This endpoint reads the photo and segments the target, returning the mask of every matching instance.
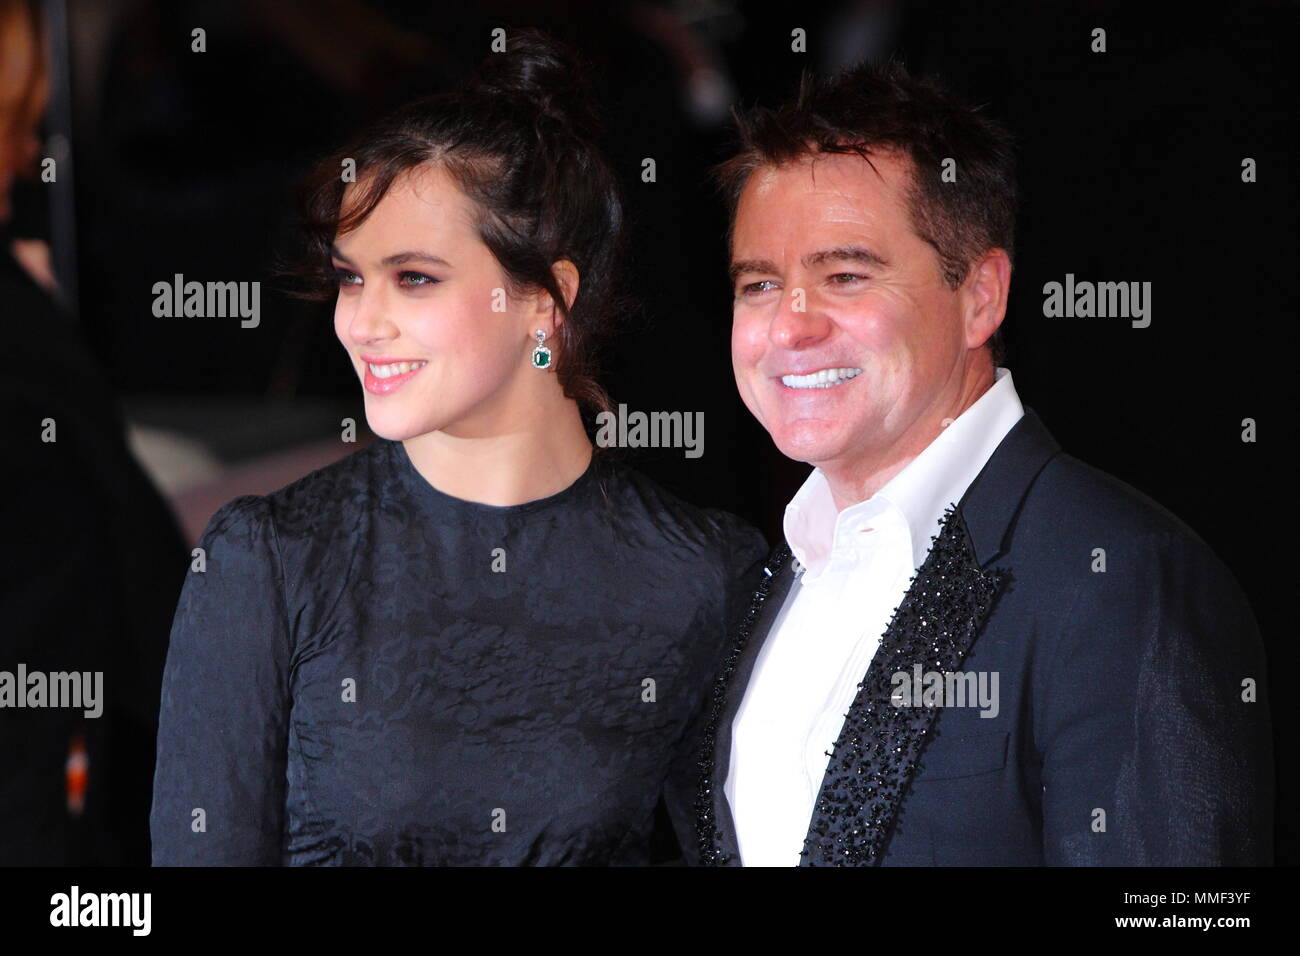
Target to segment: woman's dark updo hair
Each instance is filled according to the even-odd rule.
[[[337,293],[329,252],[336,237],[361,225],[400,175],[429,163],[441,165],[477,207],[477,232],[507,274],[511,294],[542,289],[551,295],[565,319],[559,328],[554,369],[566,395],[589,411],[611,411],[610,399],[596,379],[598,348],[612,330],[619,302],[617,270],[621,251],[623,211],[616,179],[597,146],[598,124],[588,82],[588,68],[575,51],[535,30],[510,34],[504,52],[488,55],[475,79],[458,92],[425,97],[396,110],[319,165],[306,182],[302,197],[303,226],[309,247],[306,264],[297,271],[311,283],[304,296],[328,301]],[[580,274],[579,291],[570,309],[550,268],[561,259],[571,260]],[[341,206],[346,186],[341,174],[347,159],[355,161],[356,196],[343,216]]]

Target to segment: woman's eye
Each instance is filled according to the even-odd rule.
[[[427,275],[421,273],[405,271],[398,274],[398,279],[399,285],[408,288],[417,288],[422,286],[436,284],[439,280]]]
[[[355,273],[349,270],[341,269],[334,269],[335,278],[339,285],[343,286],[360,284],[360,277]]]

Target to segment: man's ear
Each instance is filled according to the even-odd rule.
[[[580,278],[577,268],[570,260],[562,259],[552,264],[552,274],[564,299],[564,310],[571,309],[578,293]],[[563,313],[558,309],[552,297],[548,295],[539,295],[537,301],[537,313],[552,316],[554,328],[558,328],[563,321]]]
[[[1010,285],[1011,265],[1008,254],[998,247],[989,250],[972,263],[962,288],[963,297],[966,345],[970,349],[980,348],[997,331],[1005,316]]]

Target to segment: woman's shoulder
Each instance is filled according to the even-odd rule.
[[[348,515],[371,502],[379,489],[392,486],[382,472],[391,465],[385,442],[376,440],[275,490],[264,494],[244,494],[234,497],[214,513],[205,535],[227,531],[236,524],[265,524],[272,527],[277,535],[310,537],[328,533],[342,524],[349,524]]]
[[[675,543],[691,542],[718,552],[730,561],[765,556],[768,550],[766,539],[752,523],[723,508],[702,506],[691,503],[636,468],[616,458],[609,458],[601,464],[606,487],[611,488],[612,502],[625,520],[643,520]]]

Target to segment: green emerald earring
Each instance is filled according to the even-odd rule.
[[[552,354],[550,349],[544,343],[546,336],[544,330],[539,329],[534,332],[537,339],[537,344],[532,352],[532,366],[540,370],[545,370],[550,367],[552,359]]]

